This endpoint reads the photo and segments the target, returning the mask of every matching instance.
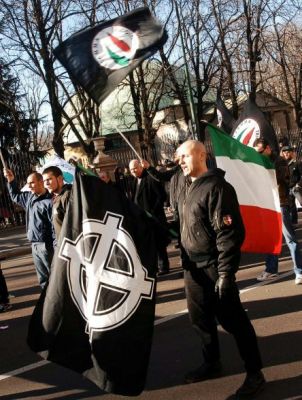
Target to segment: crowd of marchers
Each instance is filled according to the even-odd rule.
[[[202,363],[185,376],[186,384],[221,376],[220,350],[217,331],[217,320],[225,330],[233,335],[246,370],[246,378],[235,394],[237,399],[253,398],[265,387],[265,379],[262,370],[262,362],[254,329],[241,303],[236,282],[236,273],[239,267],[241,253],[240,249],[245,237],[245,231],[235,190],[224,178],[225,172],[218,168],[208,168],[205,146],[199,141],[189,140],[179,145],[175,155],[175,162],[169,169],[164,171],[154,168],[145,160],[130,160],[129,169],[132,176],[131,187],[127,194],[128,198],[155,220],[159,226],[168,228],[164,207],[166,199],[165,182],[169,182],[169,203],[173,213],[173,230],[178,232],[181,261],[184,272],[184,281],[190,319],[192,324],[199,334],[202,347]],[[47,167],[42,174],[33,171],[27,178],[28,191],[21,191],[17,184],[13,171],[4,169],[10,195],[13,201],[26,209],[26,224],[27,236],[32,246],[32,254],[40,286],[44,288],[47,284],[52,260],[70,196],[72,185],[64,184],[63,172],[57,167]],[[275,167],[280,200],[282,220],[282,231],[293,261],[296,284],[302,284],[302,260],[298,242],[295,233],[295,227],[297,223],[297,213],[296,202],[301,202],[302,190],[302,166],[296,161],[294,148],[287,144],[281,144],[280,154],[273,154],[269,143],[262,139],[257,139],[254,144],[255,150],[270,158]],[[261,281],[276,279],[278,273],[278,255],[268,254],[265,260],[265,270],[257,279]],[[166,240],[157,240],[158,262],[158,274],[167,274],[170,270]],[[106,171],[100,171],[99,178],[116,190],[120,190]],[[1,294],[1,302],[2,312],[10,309],[7,291]]]

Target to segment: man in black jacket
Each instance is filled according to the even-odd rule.
[[[241,357],[244,362],[247,373],[244,383],[236,392],[236,399],[253,398],[263,388],[265,380],[261,370],[262,364],[254,329],[240,301],[235,274],[238,270],[240,259],[240,249],[243,242],[245,233],[235,189],[224,179],[224,171],[218,169],[208,170],[206,163],[206,153],[204,145],[199,141],[189,140],[182,144],[177,151],[180,165],[185,175],[191,178],[191,186],[184,186],[179,198],[178,208],[180,216],[181,234],[181,242],[192,263],[184,273],[185,287],[190,318],[202,341],[203,364],[186,376],[186,383],[192,383],[220,375],[220,355],[217,331],[216,318],[227,332],[232,333],[236,341]]]
[[[167,228],[167,222],[164,210],[164,202],[166,198],[166,194],[163,186],[155,177],[150,175],[142,166],[139,160],[134,159],[130,161],[129,166],[130,172],[135,179],[131,182],[131,200],[138,205],[153,217],[163,228]],[[166,248],[167,244],[165,238],[157,238],[158,262],[159,274],[164,274],[169,272],[169,262]]]
[[[292,224],[298,224],[298,214],[296,204],[296,198],[302,206],[302,167],[301,163],[296,160],[293,146],[284,146],[281,150],[281,156],[287,161],[289,172],[290,181],[289,184],[290,191],[289,196],[289,204]]]
[[[64,180],[63,175],[61,169],[55,166],[50,166],[45,169],[42,174],[45,188],[51,193],[53,202],[53,208],[52,217],[57,241],[58,240],[69,200],[72,185],[68,184],[64,184]]]

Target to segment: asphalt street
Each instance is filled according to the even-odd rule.
[[[183,284],[182,271],[179,265],[178,251],[172,244],[169,249],[170,259],[172,267],[170,273],[158,278],[156,316],[154,338],[146,387],[138,399],[149,400],[219,400],[232,399],[234,393],[244,379],[244,369],[232,337],[219,328],[222,357],[223,377],[189,385],[183,384],[183,378],[186,372],[198,366],[202,360],[199,340],[190,325],[187,312]],[[262,355],[267,383],[265,390],[256,399],[263,400],[302,400],[302,285],[295,285],[291,260],[286,246],[284,246],[279,265],[280,276],[266,284],[257,282],[255,278],[263,269],[263,255],[244,255],[237,277],[243,303],[256,330]],[[2,269],[7,281],[13,307],[11,311],[0,314],[0,326],[8,329],[0,329],[0,400],[31,399],[65,399],[69,400],[86,399],[120,400],[131,398],[103,393],[91,383],[81,376],[54,364],[48,363],[30,351],[26,344],[28,322],[40,292],[28,246],[25,254],[17,256],[12,255],[2,263]],[[12,231],[1,232],[0,239],[1,250],[8,248],[12,249],[25,248],[24,234],[21,230],[16,232]],[[302,240],[302,225],[301,221],[296,233]]]

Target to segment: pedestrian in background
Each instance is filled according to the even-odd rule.
[[[281,150],[281,155],[286,161],[288,165],[290,178],[289,181],[289,205],[290,209],[291,221],[294,225],[298,223],[298,213],[296,205],[296,198],[301,206],[302,204],[302,167],[301,162],[298,162],[296,158],[295,149],[291,146],[284,146]]]
[[[302,284],[302,258],[298,242],[291,220],[290,211],[289,188],[290,177],[287,162],[282,157],[274,155],[267,141],[262,138],[257,138],[254,143],[254,147],[256,151],[270,158],[275,166],[277,183],[281,209],[282,223],[282,232],[291,255],[295,274],[295,284]],[[265,262],[266,266],[264,271],[257,278],[258,281],[266,281],[275,278],[278,274],[278,256],[274,254],[267,254]]]
[[[134,178],[131,184],[131,200],[152,216],[163,228],[167,229],[167,221],[164,209],[164,203],[166,199],[166,194],[163,185],[148,173],[146,169],[141,164],[139,160],[134,159],[130,161],[129,166],[130,171]],[[165,240],[161,240],[157,240],[158,260],[158,274],[164,274],[169,272],[169,262]]]
[[[115,185],[113,181],[111,179],[110,173],[108,171],[102,170],[98,173],[100,179],[107,184],[112,185],[110,186],[114,186]]]
[[[239,267],[241,246],[244,240],[245,233],[235,189],[224,179],[224,171],[217,169],[208,170],[206,163],[207,157],[205,147],[202,143],[194,140],[190,140],[183,143],[177,150],[180,165],[185,176],[192,178],[189,186],[185,185],[179,196],[178,205],[181,230],[181,242],[192,264],[184,270],[185,288],[190,319],[202,342],[203,362],[198,368],[188,373],[185,378],[186,384],[220,376],[221,372],[220,355],[216,318],[224,329],[233,335],[242,358],[247,372],[245,380],[236,393],[236,399],[254,398],[264,387],[265,380],[261,371],[262,363],[258,347],[255,331],[241,303],[235,275]]]
[[[31,173],[27,179],[27,184],[30,191],[20,191],[16,182],[13,172],[9,169],[4,169],[4,175],[8,182],[8,188],[11,199],[26,210],[26,225],[27,237],[32,245],[32,254],[40,286],[44,288],[48,281],[50,272],[50,268],[54,252],[55,235],[52,220],[52,203],[51,194],[44,188],[42,175],[36,172]]]
[[[63,174],[61,169],[55,166],[50,166],[44,170],[42,174],[44,186],[52,196],[53,207],[52,214],[52,219],[55,231],[56,240],[58,240],[66,211],[70,196],[70,193],[72,188],[72,184],[65,184]]]

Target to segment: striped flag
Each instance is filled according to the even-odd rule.
[[[237,140],[227,135],[212,125],[208,125],[210,136],[212,141],[215,158],[218,167],[226,171],[225,179],[232,184],[236,191],[246,232],[246,237],[241,250],[245,252],[264,253],[279,254],[281,250],[282,240],[282,221],[278,191],[274,166],[269,158],[256,152],[253,148],[244,145]]]

